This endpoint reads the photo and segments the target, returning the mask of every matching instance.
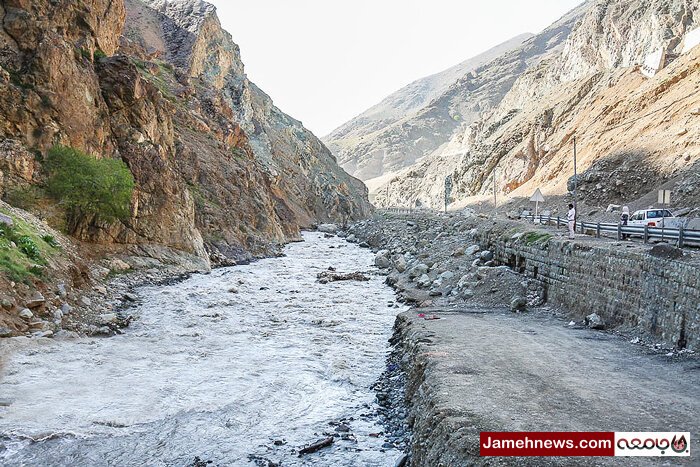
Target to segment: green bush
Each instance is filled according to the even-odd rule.
[[[29,258],[33,260],[41,260],[41,253],[37,245],[31,237],[27,235],[23,235],[16,239],[16,243],[21,252],[25,254]]]
[[[60,247],[60,245],[54,236],[50,235],[46,234],[48,235],[44,235],[40,238],[50,246],[54,248],[56,248]]]
[[[58,146],[50,149],[45,167],[48,173],[47,193],[68,209],[79,216],[94,215],[99,221],[110,222],[120,219],[127,219],[130,215],[130,204],[135,184],[132,173],[123,161],[114,159],[97,159],[73,148]]]

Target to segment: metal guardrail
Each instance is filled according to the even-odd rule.
[[[587,235],[591,235],[597,238],[605,237],[620,240],[627,237],[639,237],[646,243],[652,240],[673,241],[679,247],[693,246],[700,247],[700,231],[687,229],[682,227],[675,228],[623,225],[615,223],[598,223],[581,221],[576,223],[575,232]],[[531,214],[519,217],[534,222],[538,220],[540,225],[552,225],[568,227],[568,222],[565,218],[541,215],[537,216]],[[413,214],[431,212],[436,212],[428,208],[413,208],[392,207],[380,209],[382,211],[397,214]]]
[[[682,227],[675,228],[623,225],[612,223],[601,223],[585,222],[581,221],[576,223],[575,232],[594,236],[598,238],[611,236],[621,240],[626,237],[637,237],[642,238],[645,244],[655,239],[674,241],[681,248],[688,245],[700,246],[700,231],[696,230],[689,230]],[[539,224],[543,225],[568,226],[568,221],[560,217],[527,215],[520,218],[530,220],[534,223],[537,220]]]

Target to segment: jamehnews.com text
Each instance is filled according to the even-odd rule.
[[[690,456],[690,432],[481,432],[480,437],[480,456],[650,456],[667,457]]]

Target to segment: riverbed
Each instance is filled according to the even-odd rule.
[[[305,241],[286,246],[286,256],[196,275],[176,284],[138,289],[139,303],[129,312],[137,318],[124,334],[107,339],[87,338],[64,340],[16,338],[0,342],[5,364],[0,373],[0,465],[139,465],[160,466],[215,465],[280,465],[391,466],[402,453],[386,445],[376,413],[375,394],[370,388],[384,370],[391,329],[397,313],[394,294],[374,268],[372,252],[337,238],[326,238],[320,233],[305,233]],[[332,266],[341,272],[365,271],[371,280],[317,283],[316,274]],[[299,458],[299,447],[337,433],[333,446]]]

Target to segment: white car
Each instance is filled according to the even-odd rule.
[[[669,210],[665,209],[650,209],[646,210],[640,210],[633,213],[628,221],[628,225],[633,226],[640,226],[675,228],[677,227],[677,220]]]

